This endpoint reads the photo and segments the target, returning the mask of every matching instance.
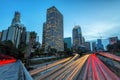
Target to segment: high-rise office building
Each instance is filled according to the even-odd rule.
[[[39,36],[36,36],[36,42],[39,42]]]
[[[109,40],[109,44],[112,44],[117,43],[118,39],[117,35],[116,37],[110,37]]]
[[[101,39],[97,39],[97,44],[96,48],[97,46],[97,51],[101,51],[104,50],[104,45],[103,47],[102,40]]]
[[[45,35],[46,31],[45,33],[46,29],[45,30],[46,26],[45,28],[46,24],[46,23],[43,24],[43,28],[42,39],[42,48],[45,49]]]
[[[14,19],[13,17],[11,25],[21,24],[20,17],[20,12],[18,12],[16,11],[14,15]]]
[[[46,47],[45,48],[45,50],[46,52],[49,46],[51,46],[49,47],[57,49],[57,51],[64,51],[64,47],[63,32],[63,16],[58,10],[56,7],[53,6],[48,9],[47,10],[47,16],[46,21],[43,26],[43,39],[42,46]]]
[[[20,13],[19,12],[15,12],[14,17],[12,21],[10,28],[9,26],[7,30],[3,30],[2,35],[2,41],[6,40],[10,40],[14,43],[12,44],[15,44],[16,47],[18,47],[20,43],[21,42],[25,42],[26,35],[25,37],[26,33],[25,35],[26,29],[25,27],[22,23],[21,25],[20,18]]]
[[[22,30],[20,39],[20,43],[25,43],[26,39],[26,27],[22,27],[22,29],[20,30]]]
[[[85,39],[86,38],[82,37],[82,46],[86,45],[85,44]]]
[[[16,36],[15,34],[16,32],[16,27],[9,27],[8,30],[8,35],[6,40],[11,40],[14,44],[15,42],[15,40],[14,40]]]
[[[67,48],[71,49],[72,45],[71,41],[71,37],[66,37],[68,38],[64,38],[64,43],[68,44],[67,45]]]
[[[26,34],[26,43],[27,45],[30,41],[30,32],[27,31]]]
[[[85,45],[86,49],[91,51],[91,47],[90,42],[85,42]]]
[[[0,32],[0,42],[1,40],[2,32]]]
[[[92,42],[92,51],[96,51],[96,42]]]
[[[73,49],[78,49],[78,46],[79,48],[82,44],[82,32],[80,26],[75,26],[73,29],[72,33],[73,39]]]
[[[2,32],[1,41],[5,41],[7,39],[7,35],[8,29],[4,30],[2,30]]]

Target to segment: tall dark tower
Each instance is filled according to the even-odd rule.
[[[7,40],[11,40],[16,46],[18,49],[18,47],[21,42],[25,42],[26,34],[26,29],[24,25],[22,23],[21,25],[20,16],[20,12],[16,12],[15,11],[14,16],[12,20],[11,26],[8,28],[7,39]]]
[[[12,21],[12,25],[14,25],[16,23],[20,23],[20,13],[16,11],[14,15],[14,17]]]
[[[73,35],[73,47],[74,49],[78,49],[78,46],[79,48],[82,44],[82,32],[80,26],[79,25],[74,27],[72,33],[73,31],[72,35],[73,33],[72,37]]]
[[[46,23],[44,23],[43,33],[44,31],[43,36],[44,40],[43,38],[44,41],[43,41],[45,44],[45,50],[47,50],[49,46],[52,48],[58,49],[56,50],[59,51],[64,51],[64,46],[63,31],[63,15],[58,11],[56,7],[53,6],[48,9],[47,10],[47,14]]]

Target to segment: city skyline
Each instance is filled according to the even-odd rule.
[[[80,25],[82,29],[82,33],[86,40],[88,41],[95,40],[101,36],[102,36],[103,40],[104,38],[106,39],[113,36],[117,36],[120,38],[119,28],[120,28],[120,15],[119,7],[120,9],[119,1],[109,0],[110,1],[106,0],[99,1],[93,0],[89,1],[89,0],[82,1],[75,0],[77,1],[72,0],[70,1],[64,0],[66,1],[61,0],[55,1],[57,0],[48,1],[50,0],[41,0],[31,1],[25,0],[27,1],[19,0],[12,0],[10,1],[6,0],[2,0],[0,4],[0,13],[1,11],[0,18],[1,16],[0,25],[0,31],[4,30],[9,27],[10,23],[11,25],[11,20],[13,16],[15,11],[19,11],[21,14],[21,21],[26,27],[27,31],[36,31],[40,37],[40,43],[42,43],[42,31],[44,21],[46,21],[46,9],[52,6],[56,6],[64,16],[64,37],[72,37],[72,30],[75,24],[76,25]],[[5,5],[6,3],[6,7]]]

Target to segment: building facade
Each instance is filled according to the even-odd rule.
[[[96,42],[92,42],[92,51],[96,51]]]
[[[1,40],[2,32],[0,32],[0,42]]]
[[[14,17],[10,26],[10,28],[9,26],[7,30],[3,30],[2,32],[2,36],[1,41],[7,40],[11,40],[16,47],[18,48],[18,47],[20,43],[21,42],[25,42],[26,35],[25,37],[26,33],[25,35],[26,29],[25,27],[22,23],[21,25],[20,18],[20,13],[19,12],[15,12]]]
[[[39,36],[36,36],[36,42],[39,42]]]
[[[82,44],[82,32],[80,26],[75,26],[73,29],[72,33],[73,39],[73,49],[78,49],[78,46],[79,48]]]
[[[109,44],[113,44],[117,43],[118,39],[117,35],[116,37],[110,37],[109,40]]]
[[[90,42],[85,42],[85,46],[87,50],[91,51],[91,47]]]
[[[71,37],[66,37],[68,38],[64,38],[64,43],[68,44],[67,45],[67,48],[71,49],[72,48]]]
[[[86,45],[85,44],[85,39],[86,38],[82,37],[82,46]]]
[[[103,47],[102,40],[101,39],[97,39],[97,51],[103,51],[104,49],[104,45]]]
[[[63,31],[63,15],[58,11],[56,7],[53,6],[48,9],[47,10],[47,16],[46,21],[43,25],[43,38],[42,45],[45,49],[46,52],[49,46],[51,46],[49,47],[54,48],[58,51],[64,51],[64,46]]]
[[[27,45],[30,41],[30,32],[27,31],[26,34],[26,43]]]
[[[45,25],[46,27],[46,23],[43,23],[43,27],[42,40],[42,48],[45,49],[45,32],[46,34],[45,30],[46,31],[45,27],[46,29]]]
[[[1,41],[5,41],[7,39],[7,35],[8,31],[6,28],[6,30],[2,30]]]

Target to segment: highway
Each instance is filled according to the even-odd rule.
[[[87,55],[83,57],[76,60],[72,62],[67,65],[65,65],[65,67],[48,76],[47,77],[47,78],[42,79],[45,80],[49,80],[47,79],[52,80],[63,80],[68,79],[69,80],[73,78],[73,76],[75,76],[80,69],[81,68],[88,57],[90,55]],[[41,79],[40,78],[40,80],[41,80]]]
[[[82,69],[81,73],[77,76],[76,80],[120,80],[120,79],[117,75],[116,77],[116,74],[114,74],[101,60],[95,55],[97,54],[91,54],[88,59],[86,65],[84,69]],[[85,75],[82,75],[83,74]]]
[[[64,63],[70,59],[72,58],[70,57],[68,58],[66,58],[56,62],[52,64],[50,64],[47,66],[47,70],[48,69],[57,65],[60,64]],[[46,70],[46,66],[44,66],[41,68],[35,69],[31,71],[30,72],[31,77],[32,76],[36,74],[45,70]]]
[[[64,69],[64,68],[73,62],[78,58],[79,55],[78,54],[75,54],[75,56],[67,62],[61,66],[53,70],[50,72],[49,73],[39,77],[39,80],[53,80],[53,77],[57,77],[57,75],[58,73],[57,72],[61,71],[61,69]],[[54,74],[55,74],[55,75]],[[54,75],[54,76],[53,76]],[[52,76],[52,77],[51,77]]]
[[[86,55],[80,58],[76,61],[77,63],[76,64],[78,64],[77,66],[72,65],[74,66],[74,70],[73,68],[73,70],[71,70],[70,75],[65,79],[68,80],[73,80],[76,75],[78,75],[78,74],[81,70],[87,59],[88,59],[89,55]]]
[[[75,59],[79,56],[78,54],[75,54],[75,56],[74,57],[65,58],[65,59],[60,60],[52,64],[47,65],[47,69],[53,68],[51,68],[60,64],[64,64],[64,63],[66,64],[74,60]],[[29,72],[31,76],[33,76],[46,70],[46,66],[43,66],[42,68],[37,68],[37,69],[35,69]],[[66,62],[66,63],[65,62]]]
[[[43,75],[39,76],[35,79],[33,80],[120,80],[120,76],[116,75],[116,73],[115,73],[109,69],[109,66],[107,66],[98,58],[96,54],[87,54],[83,56],[79,57],[78,53],[77,55],[76,53],[74,57],[72,57],[66,58],[58,61],[48,66],[49,69],[58,65],[61,64],[61,65],[57,67],[52,69],[52,70],[45,72]],[[101,56],[106,56],[108,58],[112,58],[112,60],[115,60],[119,62],[120,63],[119,59],[120,57],[113,55],[112,55],[108,53],[104,54],[106,53],[100,53]],[[39,68],[34,70],[29,73],[32,75],[36,75],[38,73],[42,72],[46,70],[46,66],[42,67],[44,68]]]

